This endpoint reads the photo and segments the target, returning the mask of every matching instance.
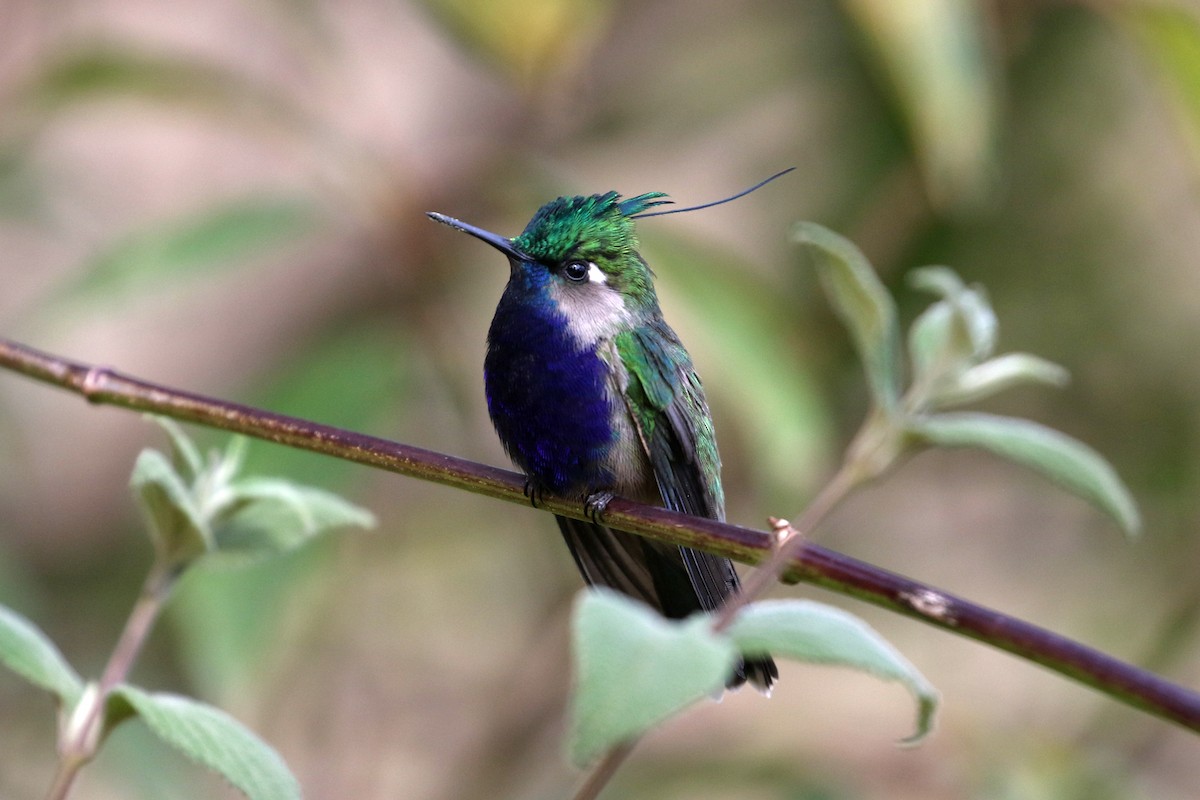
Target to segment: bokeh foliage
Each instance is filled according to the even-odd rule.
[[[981,455],[925,455],[831,519],[822,542],[980,600],[1194,683],[1200,420],[1195,352],[1200,209],[1196,188],[1200,20],[1189,6],[1163,3],[1023,4],[954,1],[584,3],[577,0],[387,0],[50,3],[8,0],[0,35],[0,323],[3,335],[157,380],[500,464],[479,388],[483,333],[504,281],[503,265],[424,219],[434,209],[514,235],[539,204],[561,193],[667,191],[684,203],[718,198],[792,163],[799,174],[724,208],[642,223],[641,236],[668,316],[692,351],[714,405],[733,520],[794,515],[833,463],[868,399],[851,347],[786,235],[796,220],[815,219],[860,245],[900,301],[904,327],[929,301],[905,282],[913,268],[941,263],[985,287],[1003,325],[1002,350],[1038,352],[1072,373],[1065,391],[1022,389],[992,402],[987,411],[1036,418],[1095,446],[1131,485],[1145,516],[1143,541],[1131,547],[1093,530],[1109,523],[1087,507]],[[261,444],[251,445],[250,467],[347,493],[379,514],[381,533],[320,544],[279,562],[189,576],[138,677],[142,686],[192,686],[274,742],[313,798],[559,796],[574,778],[561,761],[568,600],[578,582],[547,518]],[[790,668],[770,704],[744,693],[677,721],[647,741],[615,790],[676,797],[926,797],[1190,796],[1199,777],[1187,736],[983,648],[857,608],[945,693],[940,735],[916,751],[895,752],[910,709],[864,680]],[[147,429],[134,415],[98,410],[8,376],[0,384],[0,599],[39,620],[81,669],[100,662],[145,568],[123,482]],[[40,705],[0,681],[0,796],[36,797],[52,755]],[[178,766],[117,736],[80,795],[161,797]],[[853,720],[878,716],[894,707],[894,733],[870,739]],[[127,785],[123,760],[139,760],[139,786]]]

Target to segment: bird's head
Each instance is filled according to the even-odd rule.
[[[542,205],[519,236],[509,239],[441,214],[429,212],[432,219],[474,236],[491,245],[508,257],[513,275],[524,279],[522,283],[540,288],[568,305],[589,305],[590,300],[610,308],[619,297],[622,307],[656,303],[650,269],[640,255],[633,216],[666,202],[664,193],[647,193],[623,200],[616,192],[586,196],[561,197]]]

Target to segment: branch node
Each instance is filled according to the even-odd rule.
[[[944,624],[954,626],[958,624],[954,614],[952,601],[944,595],[931,590],[922,588],[911,592],[906,591],[899,593],[898,599],[923,616],[928,617]]]
[[[105,387],[112,374],[112,369],[108,367],[99,367],[93,366],[87,370],[80,384],[80,393],[91,403],[97,403],[102,401]]]
[[[801,534],[787,519],[774,517],[768,517],[768,521],[771,529],[772,541],[772,545],[775,550],[779,550],[791,540]]]

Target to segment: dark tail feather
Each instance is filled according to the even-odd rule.
[[[556,516],[561,532],[582,576],[588,584],[606,586],[650,605],[668,618],[681,619],[695,612],[715,610],[739,585],[736,574],[727,559],[688,549],[659,544],[642,537],[572,518]],[[727,684],[730,689],[748,682],[766,692],[778,675],[776,665],[770,657],[750,659],[738,665]]]

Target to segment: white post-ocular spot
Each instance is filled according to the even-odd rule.
[[[599,284],[603,285],[607,283],[607,278],[604,272],[593,262],[588,262],[588,279],[590,283]]]

